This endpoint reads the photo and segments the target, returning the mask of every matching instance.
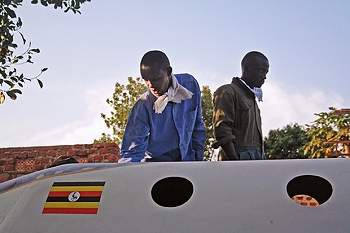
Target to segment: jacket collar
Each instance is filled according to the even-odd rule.
[[[240,79],[241,78],[235,77],[232,78],[232,83],[241,88],[247,95],[247,96],[251,97],[255,99],[255,95]]]

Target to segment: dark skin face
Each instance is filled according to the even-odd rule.
[[[250,59],[248,63],[243,67],[242,74],[242,78],[247,84],[249,86],[252,88],[256,87],[259,88],[264,84],[266,77],[267,74],[269,70],[269,64],[268,60],[262,57],[255,57],[251,59]]]
[[[158,65],[155,65],[151,67],[149,66],[141,65],[140,69],[142,78],[144,79],[147,86],[151,93],[156,97],[158,97],[162,95],[167,91],[171,84],[171,78],[172,68],[169,66],[164,66],[162,67]]]

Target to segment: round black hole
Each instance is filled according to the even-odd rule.
[[[332,185],[325,179],[321,177],[312,175],[303,175],[293,178],[287,185],[287,192],[290,198],[294,200],[301,205],[306,206],[315,207],[324,203],[331,197],[333,190]]]
[[[176,207],[181,205],[187,202],[191,197],[193,193],[193,185],[190,181],[185,178],[179,177],[167,177],[162,179],[155,183],[151,190],[151,194],[154,201],[159,205],[165,207]]]

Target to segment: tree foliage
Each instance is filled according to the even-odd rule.
[[[317,119],[307,126],[307,134],[311,140],[307,143],[304,148],[306,153],[310,154],[311,158],[320,158],[325,157],[332,156],[336,155],[337,151],[340,149],[340,151],[345,149],[346,144],[340,143],[329,143],[332,142],[350,140],[350,114],[341,114],[334,108],[330,108],[330,112],[326,112],[316,113]],[[339,145],[341,148],[338,148]]]
[[[126,85],[121,84],[117,82],[115,86],[114,92],[112,97],[106,100],[107,103],[112,109],[109,115],[101,113],[101,117],[102,117],[107,127],[112,130],[112,135],[103,133],[100,139],[95,140],[94,142],[109,142],[113,141],[119,144],[121,143],[124,133],[127,121],[128,115],[134,105],[139,97],[148,89],[141,78],[135,78],[129,77]]]
[[[281,129],[277,129],[269,131],[268,137],[264,138],[265,151],[267,158],[272,159],[299,159],[308,157],[304,153],[303,146],[307,143],[308,139],[305,129],[301,126],[297,124],[290,124]]]
[[[213,152],[212,143],[213,145],[214,139],[212,118],[213,116],[213,99],[211,91],[209,87],[210,86],[203,86],[202,89],[201,93],[202,101],[202,114],[206,129],[206,138],[205,145],[204,158],[205,160],[209,160]]]
[[[102,113],[101,115],[107,127],[112,130],[112,134],[103,133],[99,139],[94,140],[94,143],[109,142],[115,142],[120,145],[125,131],[127,120],[129,113],[139,97],[148,89],[141,78],[135,78],[129,77],[126,85],[121,84],[117,82],[115,86],[114,92],[112,97],[106,100],[107,104],[112,108],[111,112],[108,114]],[[208,86],[203,86],[202,91],[202,111],[207,133],[206,143],[205,150],[205,158],[208,159],[210,155],[212,150],[211,145],[214,139],[212,138],[213,136],[212,117],[213,111],[212,95]]]
[[[21,29],[23,24],[21,18],[17,16],[16,11],[22,4],[23,0],[0,0],[0,104],[5,101],[5,94],[13,100],[16,100],[18,94],[22,94],[21,90],[26,83],[31,81],[36,80],[41,89],[43,87],[43,83],[39,78],[41,74],[47,70],[47,68],[42,68],[38,74],[30,76],[20,71],[21,65],[28,64],[33,64],[33,55],[40,53],[39,48],[32,48],[31,42],[28,42],[24,35],[22,34]],[[56,9],[59,8],[64,10],[64,12],[72,11],[74,13],[80,13],[79,9],[82,3],[90,1],[91,0],[32,0],[31,4],[40,4],[45,7],[52,6]],[[18,39],[20,40],[19,44],[15,41]]]

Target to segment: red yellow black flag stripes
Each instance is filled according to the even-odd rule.
[[[97,214],[98,209],[105,182],[54,182],[50,190],[43,209],[42,213],[45,214]]]

